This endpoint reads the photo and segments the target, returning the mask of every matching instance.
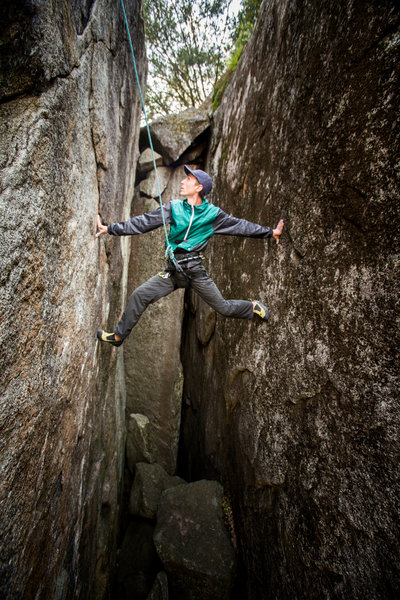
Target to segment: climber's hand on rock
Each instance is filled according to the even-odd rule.
[[[273,237],[276,241],[277,245],[279,243],[282,232],[283,231],[284,223],[283,219],[281,219],[278,224],[276,228],[277,229],[273,229]]]
[[[108,227],[104,225],[102,225],[99,214],[97,217],[97,227],[99,231],[96,233],[96,237],[98,237],[103,234],[108,233]]]

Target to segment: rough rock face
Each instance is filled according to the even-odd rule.
[[[2,598],[102,598],[106,590],[110,566],[115,560],[115,542],[123,464],[125,399],[122,354],[111,348],[98,348],[96,328],[114,321],[124,301],[129,247],[94,237],[97,212],[110,222],[113,214],[128,215],[133,192],[140,109],[130,59],[120,4],[104,0],[74,2],[29,2],[7,3],[1,9],[1,134],[0,181],[2,226],[1,243],[1,337],[0,370],[2,378],[1,417],[1,529],[2,533],[1,590]],[[145,66],[143,31],[138,2],[130,2],[128,10],[141,77]]]
[[[229,600],[235,565],[235,552],[223,520],[222,501],[222,487],[218,482],[202,480],[168,489],[162,494],[154,534],[154,540],[157,551],[167,573],[173,596],[178,600]]]
[[[234,215],[272,226],[283,216],[286,229],[280,246],[259,240],[215,239],[212,246],[210,272],[227,297],[261,298],[270,307],[270,323],[232,321],[217,316],[215,332],[202,302],[189,318],[184,344],[185,402],[182,476],[193,479],[217,473],[232,495],[237,533],[247,575],[247,598],[390,598],[399,594],[399,489],[398,466],[399,407],[398,318],[395,311],[398,295],[399,203],[395,161],[399,154],[398,35],[399,14],[393,2],[306,2],[275,0],[263,3],[255,32],[242,57],[235,76],[214,119],[210,166],[216,177],[212,201]]]

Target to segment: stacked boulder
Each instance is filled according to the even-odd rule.
[[[130,496],[129,510],[132,516],[120,552],[118,579],[118,595],[136,600],[163,600],[169,598],[169,591],[173,598],[187,600],[229,599],[235,573],[235,551],[228,530],[225,525],[222,506],[223,490],[219,482],[202,480],[189,484],[177,476],[170,476],[159,464],[137,463],[136,473]]]
[[[224,521],[222,506],[223,496],[222,486],[216,481],[201,480],[196,482],[168,489],[161,495],[157,518],[157,523],[153,537],[158,554],[168,575],[173,597],[179,600],[228,600],[232,588],[235,563],[235,551]]]

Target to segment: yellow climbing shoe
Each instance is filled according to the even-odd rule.
[[[118,346],[122,345],[123,341],[124,340],[116,340],[115,335],[114,333],[108,333],[100,329],[97,332],[97,338],[101,341],[106,342],[114,346]]]
[[[253,306],[253,312],[258,315],[261,319],[267,321],[269,317],[269,312],[268,308],[259,301],[255,301],[255,306]]]

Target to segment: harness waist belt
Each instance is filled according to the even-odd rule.
[[[203,257],[201,254],[197,253],[195,254],[191,254],[182,258],[175,257],[178,264],[184,263],[193,260],[198,259],[202,259]]]

